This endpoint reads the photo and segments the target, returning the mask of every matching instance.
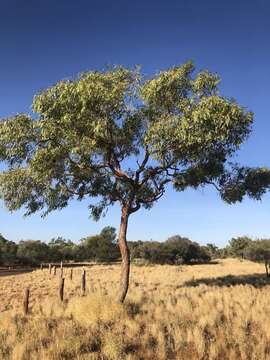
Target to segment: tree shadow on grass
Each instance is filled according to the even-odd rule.
[[[220,264],[220,261],[218,260],[212,260],[208,261],[199,261],[189,262],[181,264],[179,265],[187,265],[191,266],[198,265],[215,265]]]
[[[226,287],[240,285],[248,285],[252,286],[256,288],[261,288],[265,286],[270,285],[270,277],[266,277],[266,275],[261,273],[254,273],[256,274],[238,275],[230,275],[218,277],[208,278],[204,278],[191,280],[184,283],[183,286],[190,287],[195,287],[201,285],[213,286]]]

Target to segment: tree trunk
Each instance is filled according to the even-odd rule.
[[[269,277],[268,266],[268,261],[265,261],[265,264],[266,276]]]
[[[121,255],[122,259],[121,268],[121,276],[120,287],[119,291],[118,302],[123,303],[125,299],[128,290],[129,284],[130,262],[130,257],[129,250],[127,244],[126,238],[128,222],[129,215],[129,211],[127,207],[123,207],[122,210],[121,220],[119,234],[118,242]]]

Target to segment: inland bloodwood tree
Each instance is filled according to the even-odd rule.
[[[117,301],[123,302],[127,293],[129,282],[130,260],[126,237],[129,217],[142,207],[149,209],[164,195],[166,187],[171,183],[175,190],[182,191],[191,186],[195,188],[209,184],[214,185],[221,195],[222,199],[230,203],[240,201],[246,194],[258,199],[269,188],[269,170],[262,168],[250,169],[229,164],[231,157],[250,133],[254,115],[240,106],[236,101],[222,96],[218,91],[219,77],[207,71],[196,72],[191,61],[181,65],[159,73],[152,78],[143,78],[138,69],[127,69],[121,66],[101,71],[86,72],[75,79],[62,81],[35,96],[32,105],[33,114],[19,114],[0,121],[0,156],[4,164],[0,179],[0,194],[9,210],[14,210],[24,207],[26,216],[41,210],[44,216],[54,210],[66,207],[71,199],[89,199],[89,210],[95,219],[99,218],[111,204],[119,203],[121,208],[121,219],[118,239],[122,260],[120,288]]]

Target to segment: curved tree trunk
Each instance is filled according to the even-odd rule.
[[[128,224],[129,212],[127,207],[123,207],[122,210],[121,220],[119,234],[118,242],[122,259],[121,270],[121,276],[120,287],[119,291],[118,302],[123,303],[125,299],[128,290],[129,284],[130,262],[130,257],[129,250],[127,244],[126,238],[127,228]]]

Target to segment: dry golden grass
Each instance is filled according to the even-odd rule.
[[[95,266],[87,269],[88,294],[82,298],[80,291],[81,269],[74,269],[74,276],[72,281],[66,276],[64,305],[59,303],[57,293],[59,277],[49,276],[48,270],[0,278],[0,359],[24,360],[93,359],[101,360],[140,359],[219,360],[256,360],[270,359],[270,334],[268,330],[268,315],[270,315],[270,283],[264,274],[264,266],[249,262],[229,259],[222,260],[217,264],[186,266],[132,266],[130,291],[126,303],[122,306],[114,302],[118,286],[119,265]],[[27,317],[23,316],[22,307],[24,290],[29,285],[31,292],[30,313]]]

